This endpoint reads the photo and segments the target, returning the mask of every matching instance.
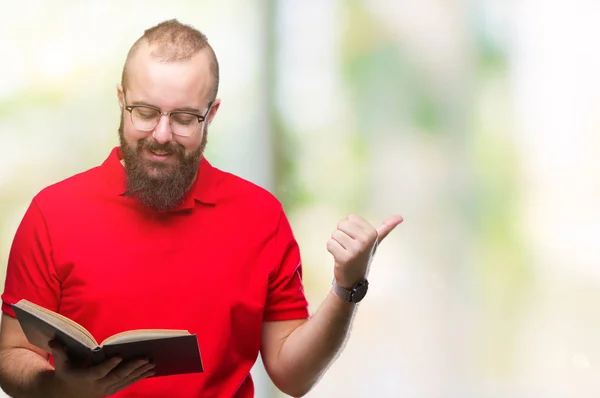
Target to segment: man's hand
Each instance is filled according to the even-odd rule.
[[[278,388],[287,394],[295,397],[304,396],[315,386],[343,348],[357,307],[346,303],[330,292],[314,315],[307,320],[296,320],[264,322],[261,337],[261,354],[267,371],[271,379]],[[333,255],[335,262],[334,274],[338,284],[347,289],[352,288],[357,283],[366,278],[369,266],[377,246],[403,219],[399,216],[390,216],[379,227],[375,228],[362,218],[354,214],[339,222],[337,230],[332,233],[332,237],[327,243],[327,249]]]
[[[378,245],[393,229],[403,221],[402,216],[392,216],[385,220],[379,227],[375,228],[365,220],[359,216],[355,215],[350,215],[345,219],[339,222],[337,229],[332,234],[331,238],[327,243],[327,250],[333,255],[335,262],[334,275],[338,284],[347,289],[351,289],[355,284],[366,278],[369,266]]]
[[[139,360],[123,362],[117,358],[110,359],[100,364],[87,368],[79,368],[74,366],[68,361],[66,353],[59,343],[51,341],[50,346],[54,360],[55,374],[57,382],[57,396],[68,398],[100,398],[112,395],[136,382],[153,374],[154,365],[146,360]]]

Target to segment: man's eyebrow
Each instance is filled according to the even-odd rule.
[[[184,107],[182,108],[177,108],[173,110],[173,112],[178,111],[189,112],[199,114],[200,112],[200,110],[196,108]]]
[[[176,111],[189,112],[199,114],[200,110],[196,108],[184,107],[180,108],[177,108],[172,110],[171,112],[178,112]],[[161,109],[156,106],[143,101],[133,101],[132,100],[131,105],[136,105],[146,106],[157,109]]]

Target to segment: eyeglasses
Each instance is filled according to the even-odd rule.
[[[212,101],[209,105],[206,113],[202,115],[186,111],[180,111],[164,112],[156,107],[148,105],[127,105],[124,97],[125,109],[130,113],[131,121],[135,128],[141,131],[151,131],[156,128],[162,115],[167,115],[169,119],[171,129],[174,134],[186,137],[190,136],[196,132],[200,124],[206,120],[212,106]]]

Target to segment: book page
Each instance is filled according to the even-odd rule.
[[[106,339],[102,342],[102,345],[116,344],[157,339],[163,338],[176,337],[190,334],[188,331],[182,330],[154,329],[141,329],[139,330],[132,330],[119,333],[112,336]]]
[[[82,326],[68,318],[52,311],[23,299],[18,302],[15,306],[47,323],[57,329],[62,331],[91,349],[97,348],[98,344],[92,335]]]

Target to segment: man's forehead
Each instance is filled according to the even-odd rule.
[[[189,65],[190,67],[205,71],[206,73],[210,73],[210,58],[207,49],[201,50],[192,55],[183,54],[178,54],[176,50],[170,49],[167,45],[150,44],[146,41],[142,41],[131,54],[127,62],[126,67],[132,68],[141,67],[151,64],[157,63],[171,64],[175,65],[181,63]]]
[[[144,97],[149,101],[155,98],[167,99],[166,97],[176,100],[176,98],[186,102],[186,105],[203,106],[211,92],[212,82],[210,67],[206,54],[202,51],[187,60],[164,61],[152,55],[153,48],[140,48],[129,61],[127,72],[127,80],[125,89]],[[190,104],[193,98],[194,103],[198,102],[198,104]]]

